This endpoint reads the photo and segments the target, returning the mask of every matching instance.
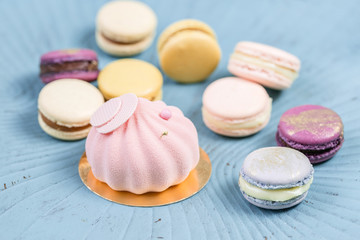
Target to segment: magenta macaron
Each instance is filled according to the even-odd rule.
[[[40,77],[45,84],[58,79],[69,78],[79,79],[87,81],[92,81],[96,80],[99,73],[98,66],[98,60],[97,55],[94,51],[87,49],[67,49],[63,50],[58,50],[49,52],[41,56],[40,65]]]
[[[290,109],[281,116],[276,135],[276,141],[279,146],[289,147],[300,151],[306,155],[309,158],[310,162],[314,164],[323,162],[333,157],[338,152],[342,145],[344,140],[343,127],[342,121],[339,115],[330,109],[317,105],[302,105]]]

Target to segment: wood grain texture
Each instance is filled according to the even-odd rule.
[[[200,145],[208,153],[213,164],[213,174],[208,184],[200,193],[185,201],[164,207],[148,208],[127,207],[109,202],[90,192],[82,183],[77,172],[77,164],[84,150],[85,141],[69,142],[58,141],[46,135],[39,127],[37,121],[37,97],[43,85],[38,77],[40,55],[54,49],[81,47],[93,49],[99,54],[101,68],[116,59],[105,54],[95,45],[94,26],[96,12],[106,1],[68,0],[44,0],[10,1],[0,0],[0,219],[0,239],[289,239],[357,239],[360,227],[360,160],[360,101],[359,97],[360,55],[360,2],[356,0],[336,1],[314,1],[260,0],[248,1],[168,0],[146,1],[158,15],[158,34],[170,23],[185,18],[195,18],[205,21],[215,29],[222,51],[222,59],[217,69],[206,82],[190,85],[180,85],[165,77],[164,88],[164,99],[168,104],[179,106],[198,128]],[[276,127],[282,113],[290,108],[302,104],[320,104],[335,110],[342,117],[345,127],[345,143],[339,153],[331,160],[315,167],[315,178],[305,202],[294,208],[282,211],[267,211],[248,204],[239,191],[237,184],[239,170],[246,155],[257,148],[276,145],[275,138]],[[298,56],[303,61],[300,76],[291,88],[282,92],[267,90],[274,100],[271,122],[262,132],[248,138],[234,139],[218,136],[206,128],[201,119],[201,97],[206,86],[218,78],[230,75],[226,68],[229,57],[236,43],[241,40],[250,40],[272,45],[288,51]],[[154,43],[151,48],[136,57],[158,65],[156,49]]]

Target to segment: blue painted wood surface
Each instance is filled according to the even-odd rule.
[[[37,96],[43,85],[38,77],[40,55],[54,49],[81,47],[93,49],[98,52],[101,67],[116,59],[105,54],[97,47],[94,38],[94,25],[96,12],[106,1],[68,0],[44,0],[10,1],[0,0],[0,227],[0,239],[289,239],[358,239],[360,232],[360,160],[360,115],[359,82],[360,70],[360,2],[356,0],[339,1],[261,0],[248,1],[168,0],[146,1],[158,15],[158,34],[173,21],[185,18],[197,18],[210,24],[216,31],[222,51],[222,60],[217,69],[206,82],[190,85],[180,85],[165,77],[164,86],[164,100],[169,104],[179,106],[198,128],[200,145],[208,152],[213,164],[213,174],[209,183],[200,193],[185,201],[164,207],[148,208],[128,207],[109,202],[93,194],[82,184],[77,171],[78,162],[83,151],[85,141],[69,142],[58,141],[46,135],[39,127],[37,121]],[[339,153],[331,160],[315,167],[315,178],[306,200],[297,207],[283,211],[271,211],[260,209],[247,203],[241,195],[237,185],[238,173],[244,158],[251,151],[261,147],[277,145],[274,138],[277,124],[282,113],[293,106],[310,103],[323,105],[333,109],[340,114],[345,125],[345,143]],[[240,139],[225,138],[212,133],[203,124],[200,111],[202,94],[207,85],[218,78],[230,75],[226,68],[229,57],[236,43],[241,40],[251,40],[276,46],[297,55],[303,62],[300,76],[291,88],[282,92],[267,90],[274,100],[271,122],[263,131],[251,137]],[[151,48],[136,57],[158,65],[156,49],[154,43]]]

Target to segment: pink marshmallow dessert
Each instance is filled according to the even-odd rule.
[[[90,122],[92,127],[86,141],[86,155],[95,178],[108,184],[111,189],[118,191],[126,191],[137,194],[141,194],[149,192],[161,192],[172,186],[183,182],[198,164],[200,156],[197,131],[192,122],[184,116],[179,108],[167,105],[161,101],[152,102],[130,93],[107,101],[92,116]]]

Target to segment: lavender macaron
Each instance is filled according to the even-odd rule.
[[[280,119],[276,136],[276,141],[279,146],[289,147],[300,151],[306,155],[312,164],[321,163],[333,157],[338,152],[342,145],[344,140],[343,127],[342,121],[339,115],[330,109],[316,105],[303,105],[301,106],[295,107],[285,112]]]
[[[64,50],[58,50],[49,52],[41,56],[40,69],[40,77],[44,83],[48,83],[55,80],[59,79],[68,78],[79,79],[87,81],[92,81],[96,80],[99,73],[98,66],[98,60],[97,55],[94,51],[87,49],[66,49]]]

